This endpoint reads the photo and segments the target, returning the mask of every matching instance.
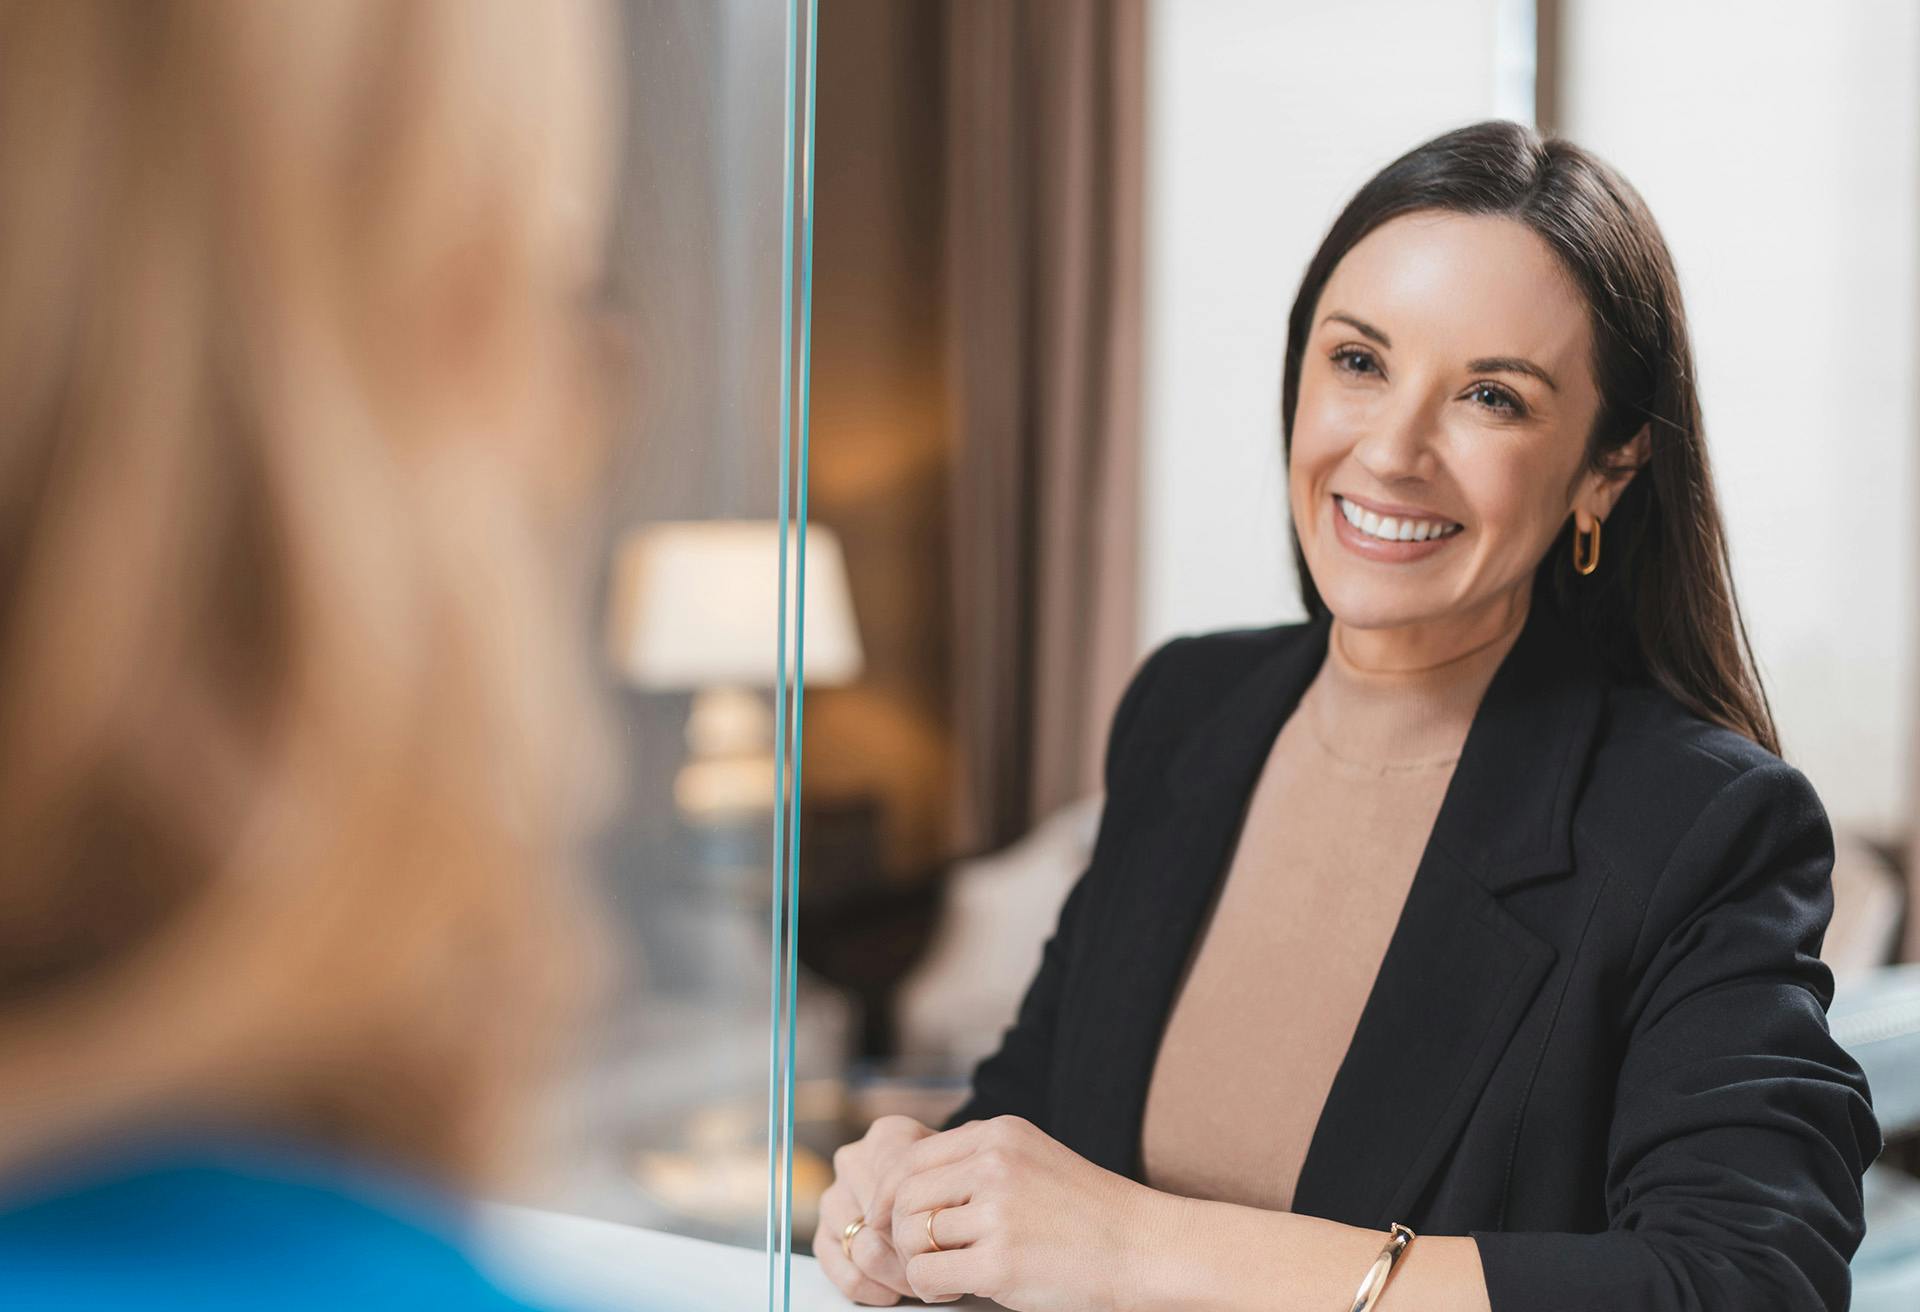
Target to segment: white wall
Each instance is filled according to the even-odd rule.
[[[1155,0],[1148,13],[1145,407],[1141,651],[1176,633],[1235,625],[1269,624],[1301,613],[1289,549],[1278,402],[1285,321],[1305,265],[1342,204],[1379,165],[1437,133],[1495,113],[1497,0],[1375,0],[1338,4],[1277,3],[1273,0]]]
[[[1730,528],[1737,583],[1791,759],[1808,771],[1837,822],[1887,826],[1902,812],[1914,678],[1916,533],[1920,252],[1920,7],[1903,0],[1791,0],[1735,5],[1708,0],[1566,0],[1565,130],[1615,163],[1645,194],[1675,251],[1690,309],[1712,455]],[[1334,6],[1251,0],[1155,0],[1149,12],[1147,297],[1141,651],[1178,632],[1274,622],[1300,614],[1289,557],[1278,413],[1284,321],[1304,265],[1341,204],[1378,166],[1437,131],[1512,110],[1513,6],[1501,0],[1378,0]]]
[[[1729,526],[1735,580],[1790,759],[1807,771],[1836,822],[1888,826],[1902,813],[1912,713],[1916,533],[1920,272],[1920,8],[1905,0],[1776,0],[1732,6],[1710,0],[1569,0],[1565,131],[1614,163],[1646,197],[1674,252],[1689,310],[1710,451]]]

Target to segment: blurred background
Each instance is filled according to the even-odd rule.
[[[1788,755],[1818,786],[1840,843],[1827,956],[1843,986],[1834,1025],[1867,1061],[1920,1032],[1914,975],[1885,967],[1920,960],[1915,617],[1920,599],[1920,7],[1903,0],[1370,0],[1335,6],[1248,0],[820,0],[811,393],[810,511],[793,1226],[804,1245],[832,1149],[890,1110],[936,1122],[958,1103],[972,1062],[995,1046],[1091,843],[1106,719],[1138,659],[1174,633],[1295,619],[1278,414],[1284,319],[1306,261],[1345,198],[1385,161],[1446,128],[1497,115],[1564,132],[1617,165],[1645,195],[1675,252],[1693,323],[1711,451],[1729,526],[1737,585]],[[783,40],[778,7],[741,0],[628,0],[633,113],[619,277],[640,314],[639,393],[604,560],[606,670],[634,768],[599,866],[632,958],[589,1072],[561,1110],[591,1144],[555,1185],[569,1209],[753,1245],[764,1237],[773,630],[732,631],[728,613],[770,614],[776,534]],[[1870,1066],[1893,1167],[1914,1167],[1920,1066]]]

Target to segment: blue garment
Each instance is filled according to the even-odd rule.
[[[223,1136],[151,1140],[36,1167],[29,1175],[0,1183],[0,1307],[21,1312],[102,1312],[106,1309],[194,1312],[427,1309],[455,1312],[534,1312],[479,1270],[465,1249],[465,1217],[458,1199],[397,1171],[283,1141]]]

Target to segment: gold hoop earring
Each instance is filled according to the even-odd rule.
[[[1596,517],[1590,533],[1582,533],[1576,517],[1572,548],[1575,570],[1581,575],[1590,575],[1598,566],[1602,521]],[[1587,540],[1583,564],[1582,538]]]

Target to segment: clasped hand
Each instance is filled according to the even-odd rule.
[[[877,1120],[864,1138],[835,1153],[836,1179],[822,1199],[813,1251],[829,1278],[856,1303],[885,1307],[909,1296],[936,1303],[976,1294],[1023,1312],[1125,1308],[1142,1284],[1138,1267],[1159,1224],[1154,1191],[1092,1164],[1020,1117],[1003,1116],[938,1133],[906,1117]],[[860,1218],[866,1222],[843,1247],[845,1229]]]

